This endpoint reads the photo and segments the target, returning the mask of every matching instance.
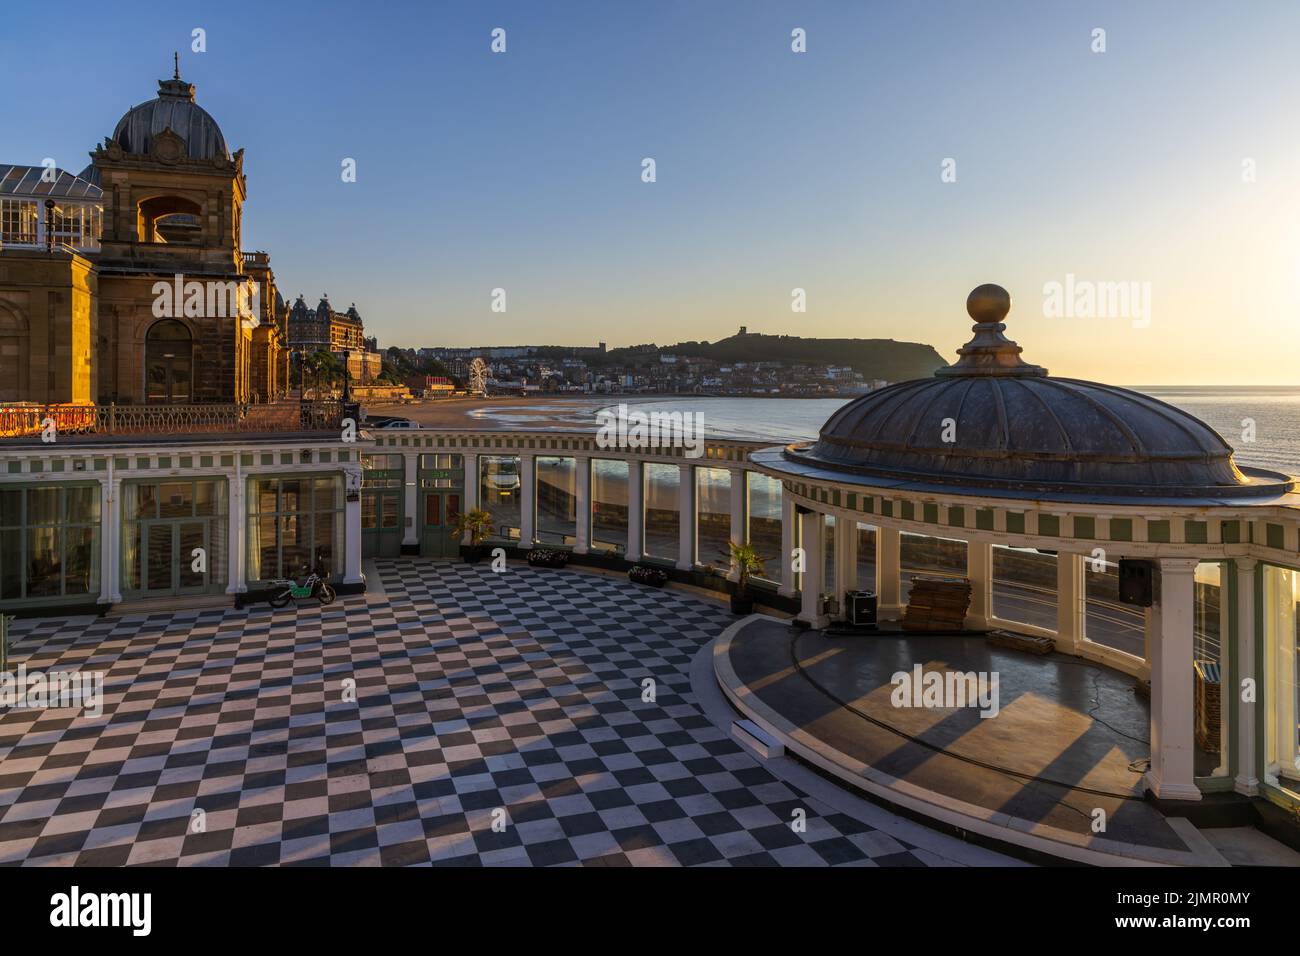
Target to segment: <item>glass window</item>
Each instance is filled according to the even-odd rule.
[[[679,534],[679,499],[680,469],[676,464],[646,463],[644,467],[644,510],[645,514],[644,547],[647,556],[675,562],[678,556]]]
[[[538,456],[535,460],[536,498],[536,537],[539,542],[551,544],[572,545],[576,540],[576,459],[568,457],[548,457]]]
[[[1300,678],[1296,670],[1300,665],[1300,575],[1298,570],[1265,565],[1264,570],[1264,619],[1266,644],[1265,675],[1267,718],[1265,722],[1266,778],[1269,783],[1296,792],[1300,791]]]
[[[967,546],[965,541],[933,536],[902,532],[900,543],[900,600],[906,605],[909,595],[913,576],[961,578],[967,577]]]
[[[1228,662],[1224,652],[1224,638],[1229,632],[1227,622],[1228,606],[1226,592],[1222,586],[1223,566],[1217,562],[1202,562],[1196,567],[1194,581],[1193,671],[1194,772],[1197,777],[1225,776],[1228,771],[1228,709],[1223,706],[1221,691],[1228,672]]]
[[[1005,621],[1026,624],[1053,631],[1057,630],[1057,556],[1032,549],[994,545],[992,551],[992,616]]]
[[[629,522],[628,499],[629,463],[622,461],[596,458],[591,461],[591,544],[593,548],[625,552],[627,547]]]
[[[877,529],[873,526],[858,522],[857,527],[858,542],[857,551],[857,588],[878,594],[877,573],[876,569]]]
[[[343,549],[344,507],[341,475],[289,479],[263,478],[249,479],[254,487],[249,499],[257,499],[263,506],[277,500],[271,488],[280,486],[279,509],[249,516],[248,560],[250,582],[303,576],[304,570],[318,565],[334,575],[342,568]],[[370,520],[369,528],[385,518],[383,513],[374,509],[377,496],[362,495],[363,524]]]
[[[519,540],[521,524],[521,464],[518,456],[482,456],[479,461],[480,467],[480,507],[492,516],[493,538],[508,540]]]
[[[1141,658],[1145,657],[1145,612],[1143,608],[1119,602],[1118,564],[1089,556],[1084,562],[1085,613],[1084,632],[1085,640]]]
[[[779,581],[781,562],[790,558],[782,553],[782,487],[780,481],[764,474],[750,471],[746,473],[748,541],[765,563],[762,579],[774,582]]]
[[[695,467],[696,508],[696,564],[726,571],[730,566],[731,476],[728,469]]]
[[[35,488],[8,488],[0,494],[0,600],[15,601],[87,594],[99,591],[99,576],[100,490],[98,485],[53,485]]]
[[[54,486],[35,489],[27,489],[27,507],[26,524],[31,525],[46,525],[57,524],[61,522],[60,503],[60,489]]]

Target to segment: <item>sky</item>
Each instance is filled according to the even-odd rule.
[[[964,297],[981,282],[1001,283],[1014,297],[1007,333],[1052,374],[1126,384],[1300,384],[1300,3],[909,2],[736,0],[485,2],[123,2],[69,3],[13,4],[0,39],[0,162],[39,164],[46,156],[75,173],[130,106],[153,97],[179,49],[182,75],[245,159],[244,249],[268,251],[283,294],[356,305],[382,346],[635,343],[716,340],[737,331],[929,342],[949,361],[970,335]],[[493,29],[505,29],[506,52],[491,52]],[[792,30],[806,31],[806,53],[792,51]],[[493,289],[505,289],[506,312],[492,312]],[[792,312],[792,290],[805,290],[806,312]],[[342,161],[356,160],[356,182],[343,182]],[[194,29],[205,30],[206,52],[192,51]],[[643,182],[643,159],[655,160],[655,182]],[[96,26],[51,32],[51,21]],[[1103,291],[1132,290],[1128,307]],[[1054,289],[1072,290],[1070,309]]]

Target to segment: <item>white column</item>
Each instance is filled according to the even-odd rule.
[[[585,554],[589,551],[592,504],[591,499],[591,458],[578,455],[575,459],[576,493],[575,512],[576,512],[574,553]]]
[[[535,465],[535,456],[528,454],[521,455],[520,474],[521,488],[520,547],[527,549],[532,547],[535,532],[536,496]]]
[[[466,511],[479,507],[478,458],[477,454],[467,452],[462,455],[464,471],[462,502],[462,509]]]
[[[1255,728],[1256,724],[1256,702],[1241,701],[1239,689],[1245,679],[1254,679],[1256,683],[1256,699],[1259,692],[1256,664],[1256,620],[1255,587],[1258,560],[1238,557],[1235,561],[1237,577],[1237,644],[1238,680],[1235,688],[1227,682],[1227,674],[1223,674],[1223,701],[1226,706],[1234,694],[1238,700],[1237,728],[1238,772],[1234,785],[1237,792],[1250,796],[1258,795],[1260,769],[1257,764]],[[1223,713],[1225,718],[1231,712],[1225,705]]]
[[[107,475],[100,482],[101,510],[101,526],[100,530],[101,548],[100,568],[101,588],[98,603],[109,604],[121,601],[121,544],[120,533],[122,525],[121,514],[121,479],[114,476],[113,459],[109,457]]]
[[[643,555],[644,527],[644,472],[642,460],[629,460],[627,493],[628,505],[628,532],[626,558],[633,563],[639,561]]]
[[[1055,640],[1056,650],[1066,654],[1077,654],[1080,641],[1084,638],[1084,614],[1086,594],[1084,575],[1089,572],[1086,567],[1086,559],[1082,555],[1058,552],[1057,571],[1057,634]]]
[[[781,569],[780,576],[779,594],[786,597],[792,597],[796,594],[795,575],[793,567],[793,552],[797,545],[796,536],[798,522],[795,503],[783,488],[781,502],[781,553],[778,557]]]
[[[964,623],[967,628],[986,629],[990,626],[990,618],[992,614],[992,545],[986,541],[970,540],[967,545],[968,566],[967,574],[971,587],[971,603]]]
[[[746,539],[747,485],[745,470],[732,467],[729,471],[730,483],[730,540],[742,545]],[[726,578],[733,582],[739,580],[739,570],[732,561]]]
[[[419,534],[418,475],[419,452],[414,451],[404,452],[404,531],[402,544],[406,546],[413,545],[419,547]]]
[[[801,611],[797,617],[814,628],[823,627],[829,622],[822,611],[822,596],[825,560],[824,547],[824,516],[820,513],[811,511],[803,514],[801,524],[801,546],[804,556],[804,566],[801,597]]]
[[[238,452],[235,456],[235,474],[228,476],[228,537],[227,546],[228,564],[226,593],[242,593],[247,591],[246,570],[246,505],[245,482]]]
[[[902,615],[900,574],[901,554],[901,534],[900,529],[882,526],[877,529],[877,574],[879,590],[878,599],[878,617],[882,620],[898,620]]]
[[[344,572],[343,584],[364,584],[365,579],[361,569],[361,470],[359,466],[345,467],[345,487],[347,491],[345,506],[344,539]]]
[[[847,618],[847,603],[845,597],[846,593],[857,589],[857,522],[844,516],[836,516],[834,540],[835,582],[837,592],[834,596],[839,608],[837,617],[842,620]]]
[[[1197,562],[1193,559],[1160,559],[1160,633],[1151,643],[1151,768],[1147,774],[1147,781],[1157,797],[1166,799],[1200,800],[1200,793],[1194,782],[1193,685],[1194,572]]]
[[[677,569],[688,570],[694,568],[695,554],[695,534],[696,528],[694,482],[695,478],[693,467],[684,463],[679,465],[679,491],[678,500],[679,522],[679,550],[677,564]]]

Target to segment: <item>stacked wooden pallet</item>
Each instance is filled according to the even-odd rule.
[[[969,608],[971,596],[971,585],[969,579],[961,578],[915,577],[912,581],[908,604],[902,623],[905,631],[944,631],[961,629]]]

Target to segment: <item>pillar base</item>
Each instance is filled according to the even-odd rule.
[[[1158,799],[1171,800],[1199,801],[1203,798],[1201,792],[1195,784],[1178,784],[1172,783],[1162,784],[1153,771],[1148,771],[1144,778],[1147,785]]]
[[[1250,797],[1255,797],[1259,795],[1259,780],[1255,778],[1237,777],[1234,783],[1234,790],[1238,793]]]

